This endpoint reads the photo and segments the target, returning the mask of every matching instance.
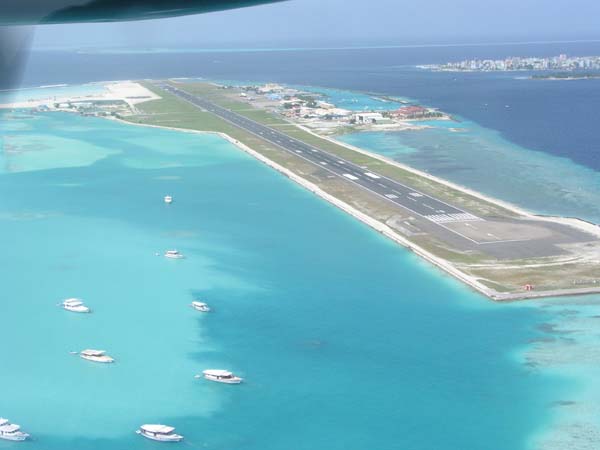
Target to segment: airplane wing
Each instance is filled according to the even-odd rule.
[[[278,2],[283,0],[0,0],[0,89],[9,89],[14,88],[19,79],[31,40],[32,32],[32,25],[92,22],[106,22],[146,20],[212,12]]]
[[[0,27],[0,89],[8,89],[14,86],[19,79],[23,69],[23,65],[26,60],[33,33],[33,27],[24,26],[26,27]]]
[[[267,3],[275,3],[283,0],[1,0],[0,5],[0,25],[22,25],[122,21],[145,20],[211,12],[252,6]]]

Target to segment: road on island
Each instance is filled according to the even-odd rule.
[[[161,88],[187,101],[198,108],[205,110],[242,129],[337,176],[353,183],[381,197],[437,224],[453,222],[477,221],[482,219],[428,195],[415,190],[399,182],[368,170],[351,162],[285,134],[211,102],[168,84],[156,84]]]

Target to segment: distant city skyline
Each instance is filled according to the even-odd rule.
[[[574,71],[587,69],[596,70],[600,70],[600,56],[571,57],[566,54],[561,54],[556,56],[543,58],[535,57],[514,57],[502,59],[470,59],[439,64],[417,66],[426,69],[431,69],[437,71],[463,72],[466,71],[481,71],[485,72],[492,71],[515,71],[526,70],[530,71],[551,70]]]
[[[349,46],[430,44],[488,42],[541,41],[600,39],[596,18],[600,13],[600,5],[589,0],[558,0],[554,2],[535,0],[524,3],[516,0],[490,1],[458,0],[452,3],[436,0],[421,4],[391,0],[381,0],[375,3],[367,3],[354,0],[311,0],[293,1],[210,14],[140,22],[41,26],[36,28],[33,48],[113,46],[175,47],[180,46],[205,48],[220,47],[271,47],[339,45]]]

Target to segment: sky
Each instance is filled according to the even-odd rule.
[[[595,0],[440,0],[290,0],[285,2],[229,11],[159,20],[103,24],[83,24],[38,26],[35,31],[34,48],[135,46],[140,47],[191,47],[204,48],[227,47],[269,47],[390,44],[395,45],[479,42],[495,42],[594,39],[600,39],[600,29],[597,25],[600,14],[600,2]]]

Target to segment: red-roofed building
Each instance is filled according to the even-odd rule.
[[[423,118],[429,115],[429,110],[421,106],[416,106],[412,105],[414,106],[409,106],[403,107],[391,112],[390,115],[391,115],[399,119],[416,119]]]

